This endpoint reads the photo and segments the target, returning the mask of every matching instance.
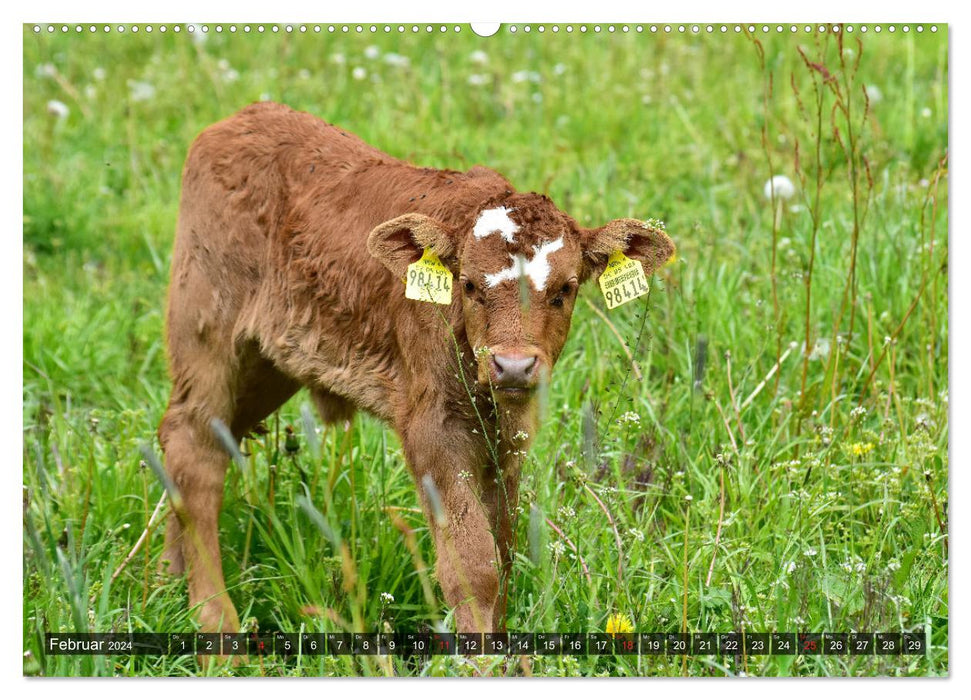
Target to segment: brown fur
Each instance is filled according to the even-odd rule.
[[[190,600],[205,630],[237,630],[240,623],[223,581],[217,526],[228,462],[210,428],[212,419],[222,419],[238,440],[303,386],[308,387],[325,422],[343,422],[360,408],[385,420],[398,433],[434,537],[438,579],[461,632],[503,629],[521,458],[536,429],[536,384],[547,379],[566,339],[578,284],[602,271],[609,253],[618,248],[643,261],[648,275],[675,250],[667,235],[628,218],[585,230],[543,195],[517,193],[501,175],[479,166],[466,173],[415,167],[386,155],[339,128],[280,105],[261,102],[205,130],[192,145],[185,166],[168,306],[168,339],[173,389],[159,432],[168,471],[182,494],[183,506],[167,525],[165,557],[172,572],[188,571]],[[431,247],[456,274],[450,307],[406,300],[403,281],[407,265],[420,257],[422,247]],[[532,255],[534,245],[563,236],[564,246],[550,256],[551,272],[543,292],[521,279],[486,287],[483,276],[510,266],[510,254]],[[498,206],[508,207],[520,228],[511,244],[494,234],[476,240],[471,233],[480,211]],[[536,364],[512,380],[514,386],[501,386],[499,362],[521,362],[533,358]]]

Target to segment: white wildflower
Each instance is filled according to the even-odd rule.
[[[809,353],[809,361],[827,359],[830,353],[831,345],[829,338],[820,338],[815,341],[812,349]]]
[[[930,118],[932,115],[932,110],[928,107],[926,107],[921,110],[921,117],[926,118]]]
[[[830,426],[821,426],[818,430],[821,442],[825,446],[829,446],[832,442],[834,431]],[[808,493],[806,497],[808,498]]]
[[[127,83],[130,90],[130,99],[135,102],[144,102],[153,99],[156,93],[155,87],[150,83],[142,81],[128,80]]]
[[[810,547],[803,552],[804,556],[809,557],[813,557],[817,555],[818,553],[816,549],[812,547]]]
[[[486,85],[489,81],[488,76],[481,74],[470,74],[467,80],[467,84],[474,86],[479,86]]]
[[[352,69],[352,77],[356,80],[360,81],[365,79],[367,76],[367,70],[364,68],[359,66]]]
[[[561,540],[555,540],[557,541],[549,542],[548,546],[553,555],[557,557],[561,557],[565,554],[566,550],[565,546]]]
[[[566,72],[566,65],[562,63],[558,63],[553,66],[553,74],[559,76]]]
[[[70,113],[69,108],[62,102],[58,100],[49,100],[46,107],[48,113],[54,116],[59,120],[67,118]]]
[[[469,58],[472,63],[479,65],[485,65],[489,62],[488,55],[484,51],[480,50],[476,50],[470,54]]]
[[[521,70],[513,73],[511,77],[514,83],[531,82],[538,83],[541,81],[541,77],[539,73],[534,71]]]
[[[332,62],[338,65],[342,65],[346,64],[346,56],[342,53],[338,52],[331,56],[331,62]]]
[[[398,68],[407,68],[410,64],[410,59],[406,56],[395,53],[389,53],[384,56],[384,62],[389,65]]]
[[[866,92],[870,103],[873,104],[879,103],[883,98],[882,92],[880,90],[876,85],[866,85]]]
[[[790,199],[795,193],[795,187],[792,181],[786,175],[776,175],[767,181],[764,187],[764,194],[767,199],[772,199],[773,193],[776,199],[783,200]]]
[[[380,55],[380,49],[376,46],[372,45],[367,47],[364,51],[365,57],[371,60],[377,59]]]
[[[617,422],[623,425],[640,425],[640,417],[637,413],[632,411],[628,411],[621,415]]]
[[[389,604],[394,603],[394,596],[387,592],[381,592],[380,596],[382,603],[386,605]]]
[[[926,412],[922,412],[916,416],[914,420],[916,427],[925,429],[929,431],[934,425],[933,421],[930,416]]]

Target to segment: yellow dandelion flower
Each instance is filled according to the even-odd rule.
[[[634,629],[633,624],[629,617],[623,614],[615,613],[609,616],[606,625],[606,632],[612,635],[633,633]]]
[[[862,457],[874,449],[873,443],[855,443],[849,446],[851,454],[857,457]]]

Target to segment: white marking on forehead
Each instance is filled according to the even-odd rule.
[[[491,288],[505,281],[516,280],[524,276],[528,277],[537,291],[544,291],[551,270],[551,266],[548,259],[550,255],[563,247],[563,240],[562,236],[554,241],[548,241],[535,248],[532,260],[526,261],[522,255],[510,255],[512,262],[511,266],[496,273],[484,276],[487,286]]]
[[[508,242],[514,242],[514,234],[520,227],[508,216],[515,209],[508,209],[503,206],[490,209],[483,210],[476,221],[473,232],[475,238],[480,239],[498,232],[502,238]]]

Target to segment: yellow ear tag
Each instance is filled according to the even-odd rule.
[[[607,265],[599,280],[600,287],[606,301],[608,309],[613,309],[619,306],[648,293],[649,289],[642,262],[628,258],[619,250],[614,252],[609,256]]]
[[[447,305],[451,303],[453,275],[451,271],[444,265],[436,254],[429,249],[425,249],[420,260],[408,265],[405,282],[406,286],[406,298],[426,302]]]

